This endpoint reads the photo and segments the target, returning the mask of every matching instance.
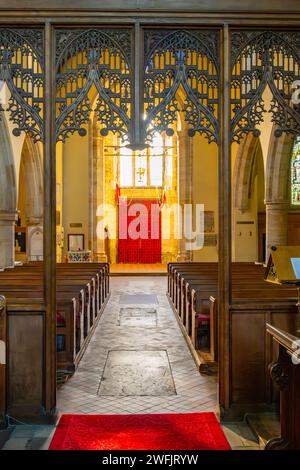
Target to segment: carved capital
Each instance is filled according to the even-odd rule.
[[[289,382],[289,377],[283,365],[279,362],[274,362],[269,365],[269,369],[270,375],[273,381],[280,391],[284,391],[288,386]]]

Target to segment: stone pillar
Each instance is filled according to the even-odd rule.
[[[26,226],[43,226],[43,216],[38,216],[40,217],[34,216],[26,216]]]
[[[192,138],[188,136],[187,130],[177,131],[178,139],[178,150],[177,154],[178,156],[178,199],[181,210],[182,217],[179,217],[179,225],[181,220],[182,227],[179,227],[179,233],[181,234],[181,238],[179,241],[179,252],[177,257],[177,261],[191,261],[192,257],[191,251],[187,249],[186,244],[187,241],[184,236],[184,208],[185,204],[192,204],[193,200],[192,183],[192,173],[193,153]]]
[[[104,140],[100,133],[98,126],[95,125],[93,139],[93,174],[92,181],[93,179],[92,187],[92,217],[94,222],[92,222],[93,240],[93,250],[94,260],[100,262],[107,262],[107,257],[105,249],[104,229],[100,237],[97,236],[97,223],[101,216],[97,216],[97,207],[105,203],[105,182],[104,159]]]
[[[15,223],[17,215],[15,212],[8,212],[0,211],[0,269],[7,268],[13,268],[15,260]]]
[[[283,245],[287,245],[288,229],[288,214],[289,202],[285,201],[266,201],[266,244],[267,262],[269,255],[271,246]]]

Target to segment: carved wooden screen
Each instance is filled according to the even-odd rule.
[[[142,43],[133,44],[133,35],[131,29],[109,28],[111,29],[71,30],[63,29],[56,30],[56,84],[57,88],[56,107],[57,140],[63,140],[75,132],[85,136],[85,124],[88,122],[92,107],[89,91],[94,84],[99,95],[94,111],[102,127],[102,136],[111,131],[132,142],[133,126],[142,127],[143,141],[151,141],[154,132],[166,131],[170,135],[179,110],[183,110],[189,129],[189,135],[193,136],[197,132],[205,135],[210,142],[219,140],[219,32],[211,30],[144,30],[144,53],[135,55],[142,58],[143,64],[134,63],[132,58],[134,51],[142,47]],[[146,117],[144,121],[142,114],[137,116],[133,114],[134,100],[139,100],[139,94],[133,94],[133,86],[144,90],[142,108]],[[176,95],[179,87],[183,88],[185,96],[181,109]],[[141,66],[143,71],[139,84],[135,83],[136,76],[133,69]]]
[[[44,69],[43,46],[43,31],[40,29],[28,29],[0,28],[0,80],[6,83],[9,91],[8,103],[0,103],[0,109],[8,111],[9,117],[15,127],[13,129],[13,134],[18,137],[23,130],[28,133],[32,137],[35,142],[43,139],[43,105],[44,101],[43,96]]]
[[[209,142],[219,141],[219,41],[219,35],[217,31],[209,30],[173,30],[145,29],[144,38],[144,111],[145,115],[144,128],[145,139],[149,141],[155,132],[166,131],[168,135],[172,135],[172,125],[177,119],[177,114],[180,109],[177,93],[179,86],[183,88],[185,96],[181,110],[184,114],[189,129],[188,134],[193,137],[196,132],[205,135]]]
[[[101,130],[102,135],[107,135],[109,131],[119,134],[123,138],[130,134],[132,99],[131,54],[131,29],[117,29],[68,30],[56,30],[56,84],[57,88],[56,107],[56,119],[57,139],[65,141],[66,137],[77,131],[81,136],[87,134],[84,126],[89,120],[92,109],[92,103],[89,93],[93,84],[98,92],[98,96],[94,110],[98,120],[103,126]]]
[[[260,133],[257,127],[263,120],[263,114],[267,112],[271,113],[272,121],[276,127],[275,135],[280,136],[283,132],[298,135],[300,131],[300,121],[299,106],[292,103],[293,87],[294,82],[300,79],[300,33],[296,31],[233,31],[231,35],[231,47],[232,53],[231,74],[231,126],[232,140],[238,142],[249,132],[253,132],[258,137]],[[263,92],[268,85],[272,93],[272,99],[269,109],[262,98]]]

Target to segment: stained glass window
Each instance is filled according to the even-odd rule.
[[[152,146],[142,151],[133,151],[125,146],[129,143],[125,141],[125,145],[120,147],[119,162],[119,183],[120,187],[161,187],[165,186],[171,189],[172,181],[172,161],[173,155],[172,138],[167,136],[163,137],[159,134],[155,133],[153,138],[153,142]]]
[[[300,137],[297,137],[297,138],[294,143],[292,151],[291,166],[291,204],[296,205],[300,205]]]
[[[135,186],[138,187],[146,187],[148,184],[148,162],[147,155],[145,155],[139,154],[135,159]]]

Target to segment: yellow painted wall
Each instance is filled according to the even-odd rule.
[[[258,261],[258,213],[265,211],[264,199],[265,195],[264,162],[262,148],[259,145],[256,151],[256,160],[254,164],[254,174],[252,184],[248,209],[243,212],[233,207],[232,220],[232,260],[242,262],[253,262]],[[238,144],[232,144],[232,188],[236,187],[233,179],[235,162],[238,149]]]
[[[62,160],[63,176],[63,193],[62,197],[63,205],[63,210],[64,242],[64,253],[66,253],[68,248],[68,234],[79,234],[83,233],[85,236],[85,249],[88,249],[88,225],[89,203],[89,145],[88,136],[81,137],[76,133],[67,139],[63,146],[63,156]],[[71,228],[70,223],[81,223],[83,227],[77,228]]]
[[[213,143],[209,144],[207,140],[204,137],[197,134],[194,138],[193,143],[193,197],[194,203],[204,204],[204,211],[214,211],[215,232],[218,233],[218,150],[217,145]],[[217,246],[204,246],[202,249],[193,251],[193,261],[217,261],[218,257]]]
[[[26,226],[26,189],[25,176],[24,171],[20,171],[18,185],[18,189],[19,189],[18,193],[17,208],[21,222],[21,226],[24,227]]]
[[[63,171],[63,145],[60,141],[56,146],[56,209],[59,216],[59,220],[57,220],[56,230],[57,236],[57,261],[61,262],[63,261],[65,241],[64,237],[63,216],[63,194],[64,190]]]
[[[84,233],[86,242],[85,246],[87,250],[88,230],[89,198],[89,153],[88,136],[82,137],[75,135],[68,139],[61,150],[57,150],[57,181],[61,179],[63,191],[62,197],[63,205],[63,225],[65,232],[65,243],[64,254],[67,249],[67,233]],[[193,195],[194,203],[204,204],[204,211],[214,211],[215,231],[218,234],[218,152],[216,144],[208,144],[205,138],[198,135],[194,137],[193,152]],[[108,149],[104,154],[105,189],[104,196],[104,203],[113,206],[115,210],[108,212],[104,219],[104,224],[108,226],[110,234],[110,256],[112,262],[116,262],[118,242],[114,235],[117,231],[117,205],[115,199],[115,191],[117,179],[117,157],[110,145],[116,145],[116,139],[110,135],[105,139],[104,148]],[[168,214],[173,205],[178,202],[177,185],[177,147],[174,136],[173,172],[172,187],[166,190],[167,200],[167,207],[162,209],[162,261],[169,261],[176,260],[179,242],[175,235],[177,223],[176,216],[171,214],[171,238],[166,240],[166,234],[168,230]],[[146,199],[161,198],[163,189],[147,188],[121,188],[121,196],[125,196],[129,199],[134,198],[142,198]],[[217,261],[217,246],[205,246],[201,249],[193,252],[193,261]],[[70,223],[83,223],[82,229],[70,228]],[[63,168],[63,178],[61,173]]]
[[[117,205],[115,199],[115,190],[118,177],[118,159],[117,154],[113,155],[114,151],[111,147],[113,145],[120,145],[120,142],[110,135],[105,139],[104,146],[105,150],[104,155],[105,187],[105,204],[112,205],[116,210],[106,214],[105,223],[108,227],[110,235],[110,254],[111,262],[115,263],[117,261],[118,243],[117,237],[113,237],[113,233],[117,233],[118,228],[117,221],[118,216]],[[168,189],[166,189],[167,207],[162,209],[162,262],[175,261],[178,253],[178,240],[174,237],[175,225],[177,223],[172,214],[169,216],[169,209],[172,205],[177,203],[177,171],[176,136],[173,137],[173,165],[172,186]],[[128,200],[133,199],[161,199],[163,192],[162,188],[121,188],[121,197],[127,197]],[[169,217],[170,219],[170,239],[166,238],[169,231]]]
[[[257,221],[257,176],[255,178],[252,190],[252,195],[250,202],[249,209],[245,212],[235,209],[233,212],[233,220],[235,223],[233,230],[233,261],[249,261],[249,262],[258,260],[258,244]]]

